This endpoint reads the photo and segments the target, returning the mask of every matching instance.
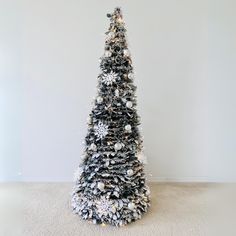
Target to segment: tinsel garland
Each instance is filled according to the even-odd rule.
[[[117,226],[121,226],[141,218],[143,213],[147,211],[150,204],[150,192],[145,180],[144,167],[146,160],[143,150],[143,143],[138,126],[140,122],[136,107],[137,105],[135,93],[136,87],[133,83],[134,76],[131,58],[126,39],[126,31],[125,26],[120,8],[115,8],[113,14],[107,14],[110,20],[110,27],[106,34],[105,51],[100,60],[101,73],[98,77],[98,93],[91,113],[88,119],[88,132],[85,138],[85,148],[81,163],[76,172],[75,177],[75,185],[72,194],[72,203],[73,211],[84,219],[89,220],[97,224],[109,224]]]

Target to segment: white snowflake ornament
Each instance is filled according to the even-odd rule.
[[[95,202],[97,209],[98,214],[101,216],[106,216],[110,214],[110,213],[114,214],[116,212],[116,208],[113,201],[108,199],[104,196],[102,196],[101,199],[100,199],[96,201]]]
[[[108,133],[108,126],[104,124],[101,122],[99,122],[97,126],[96,124],[94,127],[95,135],[100,139],[104,138]]]
[[[110,85],[115,82],[118,77],[118,74],[114,73],[115,72],[110,72],[110,73],[102,75],[102,82],[107,85]]]

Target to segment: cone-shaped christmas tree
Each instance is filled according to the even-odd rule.
[[[107,14],[111,22],[108,32],[106,32],[105,52],[100,65],[101,73],[98,77],[98,94],[95,100],[93,108],[88,121],[88,133],[85,139],[85,149],[82,161],[77,171],[75,178],[75,185],[72,195],[72,203],[73,211],[78,214],[84,219],[90,220],[97,224],[106,223],[118,226],[124,225],[141,218],[142,214],[147,211],[150,204],[149,196],[150,192],[145,183],[144,167],[145,161],[145,157],[142,151],[142,141],[138,127],[140,122],[137,113],[135,92],[136,88],[133,83],[133,69],[129,51],[127,47],[126,36],[121,10],[117,7],[113,14]]]

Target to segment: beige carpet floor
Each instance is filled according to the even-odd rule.
[[[236,184],[192,184],[168,183],[150,184],[152,200],[152,205],[148,213],[140,220],[127,226],[118,228],[110,226],[104,226],[94,225],[82,220],[77,216],[72,214],[69,203],[70,198],[69,195],[72,187],[72,183],[21,183],[11,184],[0,184],[0,236],[91,236],[110,236],[117,235],[128,236],[132,235],[137,236],[203,236],[219,235],[228,236],[236,236]]]

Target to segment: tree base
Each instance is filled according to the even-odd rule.
[[[141,219],[142,215],[146,212],[150,206],[150,200],[148,195],[143,193],[132,196],[126,198],[116,199],[109,199],[104,196],[97,198],[90,199],[84,196],[80,193],[74,192],[72,195],[72,205],[74,213],[80,215],[82,219],[90,221],[96,224],[109,224],[115,226],[123,226],[127,224],[135,221]]]

